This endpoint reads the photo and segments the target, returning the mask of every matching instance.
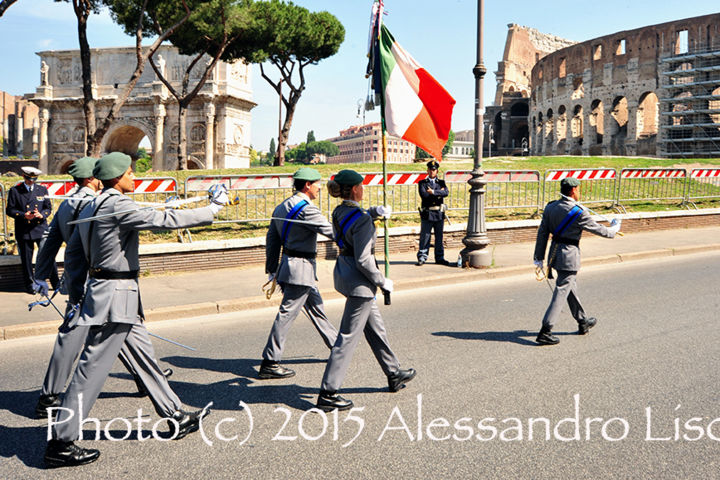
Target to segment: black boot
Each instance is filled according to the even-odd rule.
[[[412,368],[405,370],[399,370],[395,373],[388,376],[389,392],[396,392],[405,387],[405,384],[414,378],[417,372]]]
[[[59,407],[61,403],[59,395],[55,394],[50,394],[46,395],[41,395],[36,406],[35,410],[36,418],[43,419],[48,417],[48,408]]]
[[[75,445],[72,441],[68,442],[57,440],[50,440],[47,445],[44,457],[45,464],[48,468],[52,468],[68,466],[78,466],[94,462],[99,457],[100,453],[97,449],[86,449]]]
[[[541,345],[555,345],[559,343],[559,339],[551,333],[551,328],[543,326],[540,331],[536,339],[536,342]]]
[[[578,323],[579,328],[578,333],[579,335],[583,335],[587,334],[590,329],[594,326],[595,326],[597,322],[596,318],[592,317],[590,317],[583,321]]]
[[[278,379],[287,378],[291,377],[295,375],[295,371],[281,366],[276,362],[271,361],[263,359],[260,367],[259,374],[259,379]]]
[[[177,422],[177,435],[174,436],[174,440],[179,440],[183,438],[187,435],[199,429],[199,424],[201,419],[210,414],[210,409],[204,409],[193,412],[188,412],[181,410],[176,411],[171,418]],[[176,426],[172,421],[168,421],[171,435],[176,432]]]
[[[138,396],[143,397],[148,395],[149,393],[146,388],[142,381],[138,375],[134,375],[134,378],[138,392]],[[173,370],[170,367],[162,371],[165,378],[169,378],[173,374]]]
[[[329,412],[336,409],[341,411],[349,409],[353,407],[353,402],[342,397],[334,391],[321,390],[319,394],[316,407],[326,412]]]

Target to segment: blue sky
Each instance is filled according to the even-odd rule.
[[[600,1],[570,0],[504,2],[485,0],[484,62],[488,72],[485,78],[485,104],[491,104],[495,90],[494,72],[502,56],[508,23],[517,23],[575,41],[582,41],[619,31],[690,17],[720,12],[718,0],[694,0],[683,2],[610,0]],[[475,61],[477,0],[386,0],[386,24],[398,42],[452,94],[457,102],[453,117],[453,130],[471,129],[473,125],[474,79],[471,71]],[[339,130],[358,123],[357,101],[366,97],[367,81],[364,77],[371,0],[298,0],[294,2],[313,11],[326,10],[337,16],[346,28],[345,41],[336,55],[306,69],[307,87],[297,108],[290,137],[291,143],[303,142],[309,129],[314,131],[317,139],[335,137]],[[78,48],[75,17],[70,3],[56,3],[51,0],[18,0],[0,19],[0,63],[2,70],[0,89],[16,95],[34,92],[39,82],[39,58],[33,53],[44,50]],[[254,101],[259,105],[253,110],[252,143],[256,149],[267,149],[270,139],[277,134],[277,95],[259,75],[259,68],[253,66]],[[88,35],[91,47],[127,46],[135,44],[133,38],[126,36],[105,13],[90,17]],[[366,121],[379,121],[379,112],[366,112]]]

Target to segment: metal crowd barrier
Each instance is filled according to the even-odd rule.
[[[184,188],[185,196],[189,197],[198,192],[206,192],[214,184],[222,184],[227,186],[231,199],[239,197],[239,204],[225,208],[220,212],[215,223],[239,223],[263,221],[270,218],[276,206],[293,192],[293,183],[292,174],[272,174],[270,175],[234,175],[212,176],[191,176],[186,179]],[[322,199],[318,198],[319,206],[322,210]]]
[[[543,187],[543,206],[550,201],[558,198],[560,193],[560,181],[564,178],[574,177],[581,181],[582,204],[601,203],[608,203],[612,205],[616,204],[617,182],[617,174],[616,170],[607,168],[597,168],[595,169],[568,169],[550,170],[546,172]]]
[[[539,171],[527,170],[513,170],[503,171],[489,170],[484,172],[487,184],[485,188],[485,209],[494,209],[533,208],[538,212],[541,207],[541,177]],[[448,206],[448,210],[467,210],[469,206],[469,187],[467,183],[471,176],[471,171],[446,171],[444,179],[448,185],[449,195],[445,202]]]
[[[0,183],[0,206],[2,207],[2,211],[0,214],[2,217],[2,230],[0,234],[2,237],[2,255],[6,255],[8,252],[8,245],[7,241],[8,237],[7,228],[7,220],[5,211],[6,209],[6,195],[4,186]]]
[[[720,169],[693,169],[687,181],[688,185],[685,202],[696,207],[694,202],[699,200],[720,198]]]
[[[663,201],[674,200],[684,203],[686,198],[687,186],[687,173],[686,169],[666,168],[649,169],[635,168],[621,169],[616,204],[623,209],[623,203],[650,201]]]
[[[427,177],[427,173],[419,172],[393,172],[387,174],[387,204],[391,206],[394,214],[408,214],[417,213],[420,202],[417,185],[420,181]],[[365,209],[371,206],[383,205],[383,176],[381,172],[374,172],[368,173],[360,172],[364,177],[363,183],[364,191],[362,205]],[[341,199],[331,197],[328,191],[327,196],[327,214],[330,219],[333,210],[340,203]]]

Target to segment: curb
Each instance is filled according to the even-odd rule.
[[[145,322],[151,322],[187,318],[199,316],[253,310],[271,307],[277,307],[280,303],[281,295],[277,295],[269,301],[263,296],[258,296],[157,308],[145,311]],[[395,282],[395,291],[404,291],[435,286],[450,285],[485,280],[492,280],[533,273],[534,269],[532,265],[513,266],[465,271],[433,276],[433,278],[400,280]],[[661,258],[715,251],[720,251],[720,244],[710,244],[682,247],[674,247],[661,249],[593,257],[583,260],[583,266],[608,265],[657,258]],[[56,333],[59,322],[50,321],[15,325],[0,328],[0,341]],[[328,300],[342,298],[341,294],[334,290],[320,290],[323,299]]]

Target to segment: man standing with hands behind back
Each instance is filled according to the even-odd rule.
[[[417,254],[417,265],[422,266],[427,260],[429,252],[431,235],[433,229],[435,236],[434,249],[435,263],[447,266],[451,264],[444,259],[443,232],[446,205],[445,207],[443,198],[448,196],[449,192],[444,180],[438,178],[439,162],[432,160],[427,163],[427,177],[418,183],[418,187],[422,202],[420,210],[421,222],[421,227],[419,243],[419,250]]]
[[[37,177],[42,173],[39,169],[32,167],[21,167],[24,182],[12,187],[8,193],[6,212],[8,216],[13,218],[15,222],[15,235],[21,260],[24,285],[24,290],[28,293],[33,294],[33,275],[32,258],[35,245],[39,245],[48,226],[46,218],[50,215],[52,206],[50,200],[46,198],[48,191],[44,186],[36,184]],[[58,279],[57,269],[53,268],[50,274],[50,280],[53,287],[57,287]]]

